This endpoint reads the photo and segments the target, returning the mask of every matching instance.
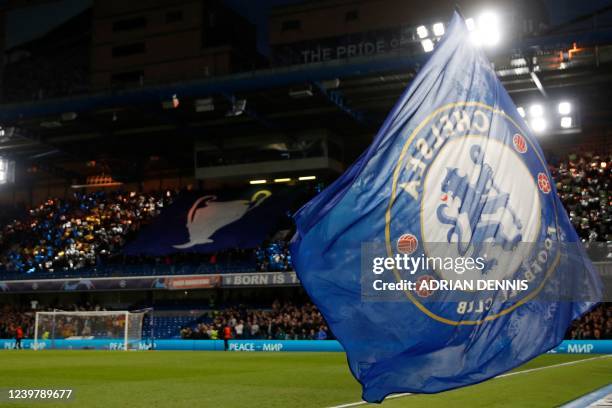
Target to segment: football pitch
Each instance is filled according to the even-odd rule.
[[[222,407],[334,407],[360,402],[360,387],[350,374],[343,353],[245,353],[158,351],[141,352],[77,351],[25,351],[5,350],[0,353],[0,388],[6,396],[7,389],[73,389],[74,400],[61,402],[0,402],[1,407]],[[555,407],[612,382],[612,356],[576,355],[544,355],[516,369],[514,373],[476,385],[435,395],[408,395],[389,399],[382,404],[386,407]]]

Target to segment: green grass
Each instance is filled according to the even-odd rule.
[[[152,407],[238,407],[243,408],[266,407],[326,407],[360,400],[360,385],[351,377],[343,353],[244,353],[155,351],[149,352],[69,351],[19,351],[8,350],[0,352],[0,388],[6,392],[6,388],[74,388],[75,400],[71,403],[3,403],[1,407]],[[491,380],[481,384],[435,395],[414,395],[388,400],[383,405],[387,407],[546,407],[556,406],[612,382],[612,358],[604,358],[562,367],[558,367]],[[522,370],[593,357],[573,355],[544,355],[517,369]]]

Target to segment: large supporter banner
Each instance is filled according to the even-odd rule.
[[[253,273],[227,274],[222,276],[222,287],[254,287],[277,286],[298,286],[300,283],[295,272],[291,271],[292,272],[275,272]]]
[[[334,340],[229,340],[229,351],[254,352],[344,352],[343,348],[338,341]],[[162,339],[152,342],[144,340],[138,343],[137,348],[141,350],[173,350],[196,351],[224,351],[224,344],[223,340],[193,340],[171,339]],[[53,349],[74,349],[122,350],[124,343],[124,339],[115,339],[63,340],[42,340],[38,342],[38,350]],[[552,354],[612,354],[612,340],[565,340],[557,347],[548,352]],[[15,345],[14,339],[0,339],[0,346],[4,349],[13,349]],[[22,342],[25,349],[35,349],[34,340],[27,339]]]
[[[220,275],[191,275],[187,276],[135,277],[133,278],[98,278],[58,279],[11,281],[0,282],[0,293],[33,293],[56,292],[114,291],[119,290],[179,290],[199,288],[199,289],[212,288],[220,285],[221,279]]]
[[[57,279],[9,281],[0,281],[0,293],[73,292],[97,291],[134,290],[172,290],[205,289],[220,287],[228,288],[235,287],[296,286],[300,285],[297,275],[292,272],[261,272],[230,274],[210,274],[188,275],[129,277],[95,278]]]
[[[286,214],[295,195],[286,190],[265,187],[238,192],[228,191],[216,193],[194,192],[186,192],[180,195],[174,203],[162,212],[152,224],[142,230],[134,241],[126,246],[124,252],[129,255],[163,255],[179,252],[191,252],[210,253],[231,248],[253,248],[260,244],[276,225],[279,219]]]

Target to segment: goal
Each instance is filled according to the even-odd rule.
[[[139,350],[142,337],[143,322],[146,311],[131,312],[127,311],[52,311],[50,312],[37,312],[35,318],[35,327],[33,348],[37,350],[48,348],[55,349],[95,349],[118,350]]]

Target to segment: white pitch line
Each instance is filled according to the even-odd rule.
[[[552,365],[545,366],[502,374],[495,377],[493,379],[503,378],[512,376],[522,374],[539,371],[551,368],[555,368],[577,364],[584,362],[589,361],[608,358],[612,357],[612,355],[603,355],[605,356],[600,356],[566,362]],[[329,407],[330,408],[345,408],[369,404],[365,401],[359,401],[357,402],[350,403]],[[393,399],[408,396],[413,394],[411,393],[400,393],[391,395],[385,398],[385,400]]]

